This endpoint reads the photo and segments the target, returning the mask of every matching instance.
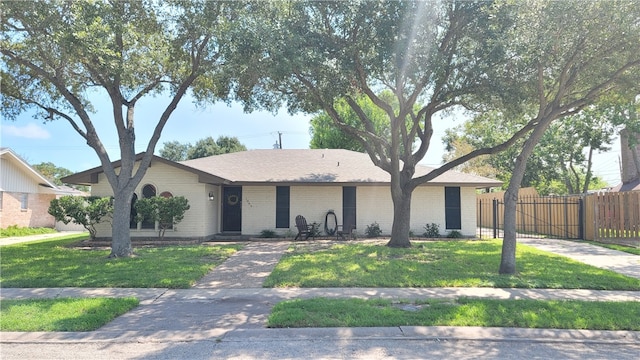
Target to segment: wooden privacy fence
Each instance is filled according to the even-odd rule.
[[[538,236],[542,235],[559,238],[580,239],[623,244],[640,247],[640,192],[604,193],[591,194],[583,196],[551,197],[540,197],[529,189],[522,189],[516,208],[516,230],[520,236]],[[504,192],[477,195],[477,222],[480,229],[480,236],[500,237],[504,218]]]
[[[618,243],[631,246],[640,247],[640,191],[630,191],[632,192],[604,193],[593,194],[585,197],[585,240],[591,240],[603,242]]]

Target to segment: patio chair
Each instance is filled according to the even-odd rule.
[[[304,240],[306,240],[310,237],[313,237],[315,240],[315,235],[314,226],[312,225],[308,225],[306,220],[304,216],[300,215],[299,215],[295,217],[296,228],[298,229],[298,233],[295,238],[294,241],[298,240],[298,238],[302,238],[304,235]]]

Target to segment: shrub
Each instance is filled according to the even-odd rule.
[[[462,238],[464,237],[462,233],[461,232],[456,230],[453,230],[449,232],[447,236],[449,238]]]
[[[100,197],[92,196],[88,197],[70,196],[64,196],[58,199],[53,199],[50,203],[48,213],[54,217],[56,221],[60,221],[67,225],[70,222],[81,225],[89,231],[91,240],[96,238],[97,232],[95,225],[103,221],[103,219],[111,217],[113,212],[113,206],[111,197]]]
[[[277,236],[276,232],[274,230],[266,229],[261,231],[260,236],[262,238],[276,238]]]
[[[314,238],[322,235],[321,232],[320,228],[321,224],[316,222],[311,223],[312,227],[310,230],[310,234],[309,236]]]
[[[424,237],[431,238],[436,238],[440,237],[439,226],[439,225],[435,223],[430,223],[432,224],[426,224],[424,227],[425,231],[423,234]]]
[[[370,225],[366,226],[365,233],[368,238],[374,238],[379,236],[383,233],[382,232],[378,223],[376,222],[375,222]]]
[[[141,222],[146,219],[158,223],[158,236],[161,240],[164,237],[166,230],[172,228],[184,219],[184,213],[191,208],[186,198],[181,196],[167,198],[160,196],[157,196],[145,199],[140,199],[134,204],[137,212],[136,221]]]

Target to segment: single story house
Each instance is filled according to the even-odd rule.
[[[13,151],[9,148],[0,148],[0,228],[6,228],[10,226],[29,227],[42,227],[57,228],[58,225],[53,217],[48,212],[50,202],[57,197],[78,193],[75,189],[68,188],[64,189],[58,187],[43,176]]]
[[[185,196],[191,205],[183,221],[167,232],[165,237],[209,239],[219,236],[234,235],[257,236],[264,230],[271,230],[281,235],[296,235],[295,217],[302,214],[309,223],[317,222],[323,230],[327,214],[333,210],[337,224],[352,224],[361,235],[367,226],[376,221],[385,235],[391,232],[393,216],[389,174],[374,165],[367,154],[338,149],[312,149],[296,150],[271,149],[238,152],[178,162],[174,162],[155,156],[143,180],[135,191],[134,200],[154,196]],[[415,234],[423,234],[425,224],[437,223],[443,234],[451,230],[456,230],[467,236],[476,236],[476,189],[502,185],[499,181],[454,171],[449,171],[414,190],[412,201],[411,228]],[[92,195],[109,196],[114,194],[100,166],[64,178],[65,182],[92,186]],[[131,218],[131,238],[156,236],[156,224],[137,223]],[[98,237],[109,237],[111,232],[109,224],[99,224]],[[418,165],[416,175],[427,173],[434,169]]]

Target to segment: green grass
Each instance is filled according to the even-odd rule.
[[[17,237],[33,235],[42,234],[54,233],[58,232],[54,229],[48,228],[39,228],[19,227],[15,225],[11,225],[5,229],[0,229],[0,238],[9,237]]]
[[[59,299],[4,300],[0,304],[0,331],[93,331],[108,323],[115,318],[138,306],[139,302],[136,298],[84,298],[78,299],[63,298]]]
[[[582,242],[597,246],[603,247],[628,253],[636,255],[640,255],[640,248],[638,248],[627,246],[615,244],[604,243],[591,241],[586,241],[582,240],[578,242]]]
[[[380,245],[353,244],[337,245],[325,250],[313,251],[299,245],[283,257],[265,282],[265,287],[504,287],[527,288],[578,288],[608,290],[640,290],[640,280],[591,266],[527,246],[517,245],[517,259],[518,275],[510,276],[498,274],[501,254],[501,242],[495,241],[456,241],[414,242],[414,247],[407,249],[395,249]]]
[[[267,327],[368,327],[413,326],[472,326],[570,329],[613,330],[640,330],[640,302],[543,301],[539,300],[491,300],[463,298],[456,300],[431,300],[411,302],[402,302],[380,299],[365,300],[359,299],[337,299],[316,298],[312,299],[284,301],[275,305],[268,319]]]
[[[169,288],[189,288],[200,278],[239,249],[241,245],[224,245],[216,246],[194,245],[135,248],[136,257],[129,258],[108,259],[109,250],[88,250],[69,247],[81,237],[76,235],[54,240],[46,240],[0,247],[0,287],[123,287],[146,288],[154,287]]]

